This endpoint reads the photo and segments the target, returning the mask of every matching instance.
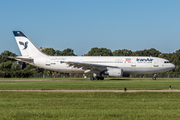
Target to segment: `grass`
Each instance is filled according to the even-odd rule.
[[[79,80],[84,79],[90,79],[88,78],[0,78],[0,80],[57,80],[64,79],[62,80],[67,79],[72,79],[77,80],[75,79]],[[172,79],[173,79],[173,78],[172,77]]]
[[[28,120],[41,119],[46,120],[50,119],[59,120],[59,119],[66,120],[106,120],[133,120],[162,120],[166,119],[173,120],[178,120],[180,117],[180,93],[174,93],[176,92],[168,93],[139,92],[137,93],[113,93],[109,92],[101,93],[65,93],[43,92],[10,92],[0,91],[0,119],[8,120],[11,119],[18,120],[22,120],[26,119]],[[168,89],[170,84],[172,87],[172,89],[180,89],[180,80],[159,80],[155,81],[151,80],[125,80],[116,80],[94,81],[83,80],[63,81],[0,81],[0,90],[47,90],[54,89],[89,90],[96,89],[102,90],[104,89],[109,90],[114,89],[112,90],[124,89],[125,86],[128,89]]]
[[[158,120],[168,120],[175,120],[180,118],[180,93],[153,93],[149,92],[131,93],[75,93],[50,93],[42,92],[44,93],[32,92],[0,92],[0,119],[13,119],[17,120],[32,119],[44,119],[42,120],[53,119],[57,120],[61,119],[65,120],[69,119],[74,120],[105,120],[103,119],[112,120],[120,120],[118,119],[125,120],[153,120],[151,119]]]
[[[172,88],[173,89],[180,89],[180,80],[138,80],[112,80],[98,81],[80,80],[75,80],[71,81],[0,81],[0,90],[123,90],[126,86],[127,90],[146,90],[144,89],[153,90],[157,90],[168,89],[170,85]]]

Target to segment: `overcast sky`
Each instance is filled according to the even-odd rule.
[[[75,54],[80,55],[86,54],[92,47],[104,47],[112,50],[113,51],[119,49],[128,49],[134,51],[154,48],[164,53],[170,53],[174,52],[180,48],[180,0],[0,0],[0,53],[6,50],[13,52],[20,55],[18,47],[13,35],[12,31],[22,31],[36,46],[40,46],[48,48],[50,47],[56,50],[63,50],[67,48],[73,49]]]

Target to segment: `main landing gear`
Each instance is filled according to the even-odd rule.
[[[104,78],[101,73],[100,76],[96,76],[98,75],[95,73],[92,75],[94,76],[89,79],[92,80],[104,80]]]
[[[152,79],[155,80],[156,80],[156,75],[158,74],[155,73]]]

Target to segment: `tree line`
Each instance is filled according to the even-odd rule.
[[[84,56],[148,56],[164,58],[168,60],[172,63],[176,65],[177,66],[173,69],[164,73],[160,73],[163,74],[179,74],[180,72],[180,49],[175,52],[171,53],[163,53],[153,48],[149,49],[141,50],[137,51],[133,51],[125,49],[121,49],[113,51],[113,52],[109,49],[105,48],[101,48],[93,47],[88,53],[83,55]],[[16,54],[9,51],[5,51],[0,54],[0,77],[29,77],[33,75],[34,74],[43,74],[47,75],[56,74],[62,74],[60,73],[48,70],[44,70],[44,69],[33,66],[22,62],[18,63],[13,59],[8,58],[8,56],[13,56],[13,57],[17,56]],[[62,50],[64,51],[56,50],[52,49],[54,48],[46,48],[41,51],[44,53],[51,56],[77,56],[75,55],[73,50],[69,48]]]

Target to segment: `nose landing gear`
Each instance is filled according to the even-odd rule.
[[[155,73],[152,79],[155,80],[156,80],[156,75],[158,74]]]

